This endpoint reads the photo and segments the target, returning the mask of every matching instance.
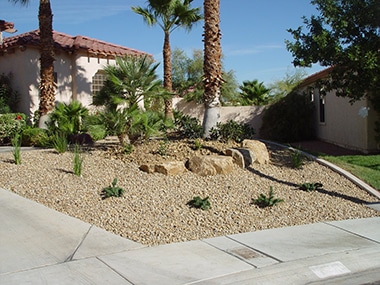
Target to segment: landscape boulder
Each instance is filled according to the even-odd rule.
[[[204,156],[194,156],[189,159],[187,164],[187,168],[191,171],[201,176],[207,176],[219,174],[227,174],[233,171],[234,165],[233,159],[231,156],[209,155]]]
[[[255,154],[256,158],[257,159],[253,162],[260,164],[265,164],[269,163],[269,153],[265,144],[257,140],[243,140],[242,145],[242,147],[250,150]]]
[[[170,161],[172,162],[167,162],[155,165],[155,169],[154,167],[155,172],[170,176],[172,175],[176,175],[184,173],[186,170],[184,163],[180,161]]]
[[[257,158],[255,153],[249,149],[243,148],[231,148],[226,150],[226,155],[232,157],[235,164],[237,164],[239,167],[244,168],[249,166],[254,162],[255,162]]]

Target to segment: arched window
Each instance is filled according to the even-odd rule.
[[[105,82],[107,78],[106,74],[104,70],[98,70],[92,78],[92,83],[91,87],[92,95],[94,95],[100,91],[104,85],[104,81]]]

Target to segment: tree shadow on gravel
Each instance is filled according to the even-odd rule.
[[[298,187],[298,185],[294,183],[287,181],[282,180],[275,178],[275,177],[264,174],[259,171],[252,168],[253,167],[248,167],[247,170],[254,174],[258,176],[269,180],[274,182],[290,186],[294,187]]]
[[[328,191],[324,189],[318,188],[320,189],[313,190],[322,193],[320,194],[325,194],[332,197],[335,197],[347,200],[357,204],[367,204],[370,202],[361,199],[359,198],[353,197],[345,194],[339,193],[335,191]]]

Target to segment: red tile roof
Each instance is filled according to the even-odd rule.
[[[333,66],[322,70],[307,77],[298,85],[298,88],[301,88],[309,85],[315,82],[320,79],[327,77],[331,71],[334,67]]]
[[[56,49],[60,49],[69,52],[75,52],[80,51],[88,53],[92,55],[103,57],[110,56],[137,55],[143,55],[148,54],[141,51],[118,45],[117,45],[83,36],[73,36],[58,32],[53,31],[53,38]],[[21,46],[39,46],[39,30],[32,31],[4,39],[3,45],[0,46],[0,50],[15,48]]]

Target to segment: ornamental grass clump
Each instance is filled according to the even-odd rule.
[[[14,160],[16,165],[20,165],[21,163],[21,136],[20,134],[16,134],[11,140],[12,145],[13,147],[13,151],[12,149]]]
[[[74,154],[73,167],[73,171],[75,175],[80,176],[81,176],[82,172],[82,169],[83,159],[79,145],[76,144],[74,148]]]

